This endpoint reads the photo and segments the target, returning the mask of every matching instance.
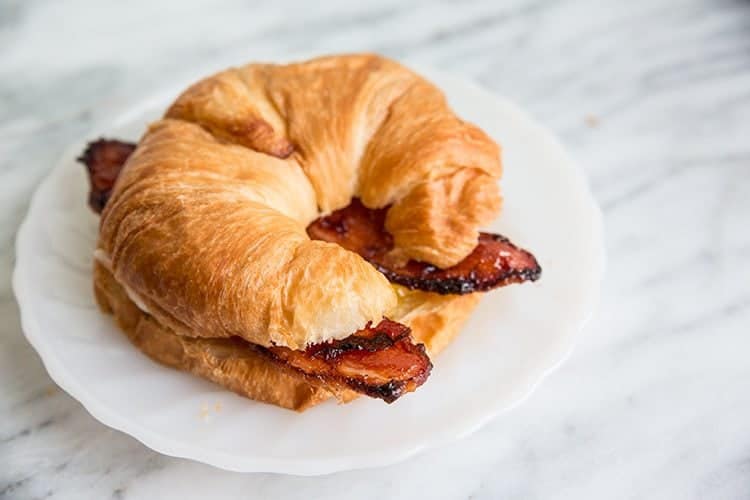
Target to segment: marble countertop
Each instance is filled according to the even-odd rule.
[[[155,1],[109,2],[0,1],[0,465],[0,499],[300,498],[675,499],[750,499],[750,225],[750,1],[728,0],[437,2],[326,2],[324,6],[287,2],[185,1],[170,9]],[[308,478],[223,472],[200,464],[158,455],[133,439],[98,423],[74,400],[55,387],[20,330],[18,311],[10,286],[15,235],[31,193],[66,145],[87,133],[113,103],[145,93],[194,68],[273,58],[303,51],[326,52],[371,50],[461,74],[517,101],[556,132],[585,169],[604,212],[609,263],[601,305],[570,359],[541,385],[527,401],[468,438],[389,467]]]

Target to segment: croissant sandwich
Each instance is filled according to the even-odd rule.
[[[506,285],[539,279],[541,269],[534,256],[501,236],[478,231],[498,215],[501,205],[498,183],[501,174],[500,147],[480,129],[454,115],[440,89],[403,66],[377,55],[342,55],[286,65],[252,64],[220,72],[189,87],[167,110],[162,119],[150,125],[137,144],[103,139],[91,143],[79,159],[87,166],[90,182],[89,206],[102,216],[94,259],[94,291],[101,310],[112,315],[133,344],[156,361],[201,376],[249,398],[300,411],[332,397],[346,403],[361,394],[391,402],[416,389],[429,378],[433,357],[451,341],[484,292]]]

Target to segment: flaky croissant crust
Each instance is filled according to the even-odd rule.
[[[304,227],[322,214],[346,206],[355,195],[369,208],[390,207],[385,226],[395,239],[394,259],[416,259],[446,268],[466,257],[477,244],[478,229],[497,215],[501,203],[497,181],[501,173],[498,146],[480,129],[455,117],[439,89],[399,64],[372,54],[327,57],[290,65],[253,64],[221,72],[190,87],[171,106],[163,119],[151,125],[122,170],[101,219],[99,247],[116,279],[161,323],[180,335],[214,337],[239,336],[259,345],[276,344],[298,349],[312,343],[348,336],[369,321],[377,321],[397,309],[398,299],[390,283],[361,257],[334,244],[309,240]]]

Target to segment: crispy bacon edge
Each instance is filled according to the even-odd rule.
[[[410,329],[404,325],[385,318],[377,325],[367,324],[364,328],[343,339],[309,346],[306,350],[300,351],[278,346],[258,349],[277,362],[290,367],[315,381],[338,390],[349,389],[391,403],[407,393],[412,392],[424,383],[431,373],[432,365],[423,344],[413,342]]]
[[[90,208],[97,213],[101,213],[111,194],[112,189],[119,174],[127,159],[136,148],[136,144],[117,140],[101,138],[88,144],[85,150],[77,160],[85,165],[89,174],[90,189],[88,201]]]
[[[463,294],[486,291],[511,284],[538,280],[541,274],[541,267],[534,256],[529,252],[516,246],[503,236],[489,233],[480,233],[477,246],[464,260],[449,268],[441,269],[427,263],[411,260],[401,265],[394,265],[389,259],[389,254],[394,247],[392,236],[385,229],[385,218],[388,208],[368,209],[356,197],[349,205],[315,221],[308,226],[307,231],[311,238],[336,243],[359,254],[374,266],[392,282],[414,289],[444,294]]]

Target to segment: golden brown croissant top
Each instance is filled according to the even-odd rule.
[[[496,216],[501,205],[497,180],[501,172],[498,146],[478,128],[455,117],[438,89],[401,65],[372,54],[328,57],[291,65],[254,64],[225,71],[193,85],[176,100],[163,119],[150,126],[120,174],[102,216],[99,247],[102,258],[133,297],[159,321],[180,334],[219,337],[237,335],[260,345],[276,344],[298,349],[308,344],[349,335],[369,321],[377,322],[396,307],[397,297],[387,279],[361,257],[334,244],[310,240],[304,228],[319,216],[347,205],[356,196],[369,208],[389,207],[385,224],[395,241],[394,260],[411,258],[447,268],[465,258],[477,244],[478,228]]]

